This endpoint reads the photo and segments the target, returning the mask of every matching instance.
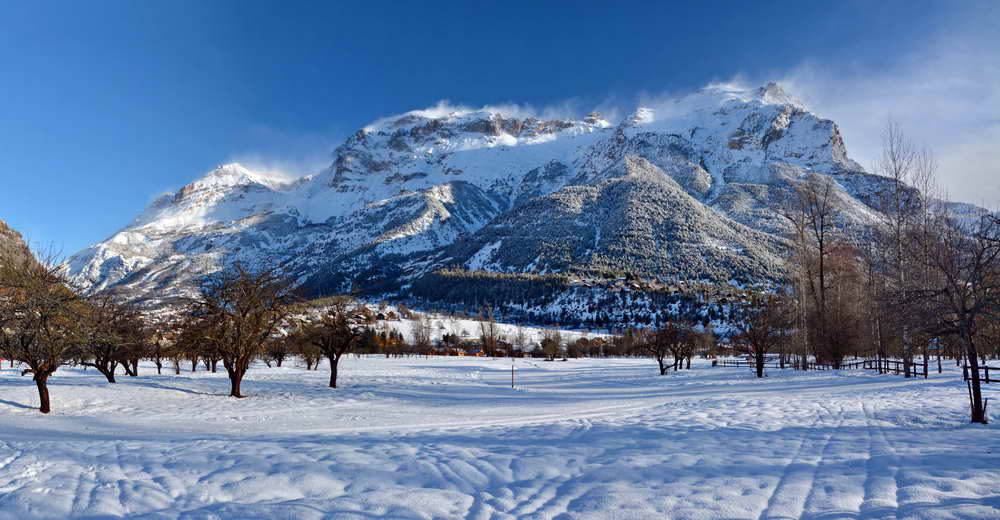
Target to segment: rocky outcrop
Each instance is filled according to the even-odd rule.
[[[23,238],[21,234],[9,227],[4,221],[0,220],[0,258],[6,258],[23,259],[32,255],[31,251]]]

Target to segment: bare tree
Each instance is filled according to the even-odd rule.
[[[1000,221],[994,213],[985,212],[965,222],[939,214],[933,234],[913,233],[907,243],[919,251],[928,251],[927,257],[921,257],[934,276],[923,287],[915,286],[905,290],[901,300],[915,317],[914,322],[923,324],[924,331],[932,335],[951,335],[957,337],[964,348],[964,354],[970,369],[969,393],[972,422],[986,424],[986,404],[981,392],[979,372],[979,340],[983,320],[1000,320]]]
[[[193,308],[194,315],[202,320],[206,334],[204,339],[218,354],[228,374],[231,384],[230,396],[240,398],[245,397],[241,392],[241,383],[252,362],[262,354],[267,344],[275,335],[289,314],[294,298],[290,283],[271,268],[253,272],[238,263],[232,269],[208,281],[202,286],[200,295]]]
[[[288,346],[290,352],[302,358],[307,370],[317,370],[323,355],[322,350],[310,341],[305,329],[305,319],[293,318],[290,323],[288,332],[282,339]]]
[[[419,315],[415,313],[411,313],[414,320],[411,330],[413,337],[414,347],[420,351],[429,351],[433,341],[433,323],[430,317],[426,315]],[[386,351],[387,358],[390,351],[396,350],[397,342],[393,341],[392,338],[387,338]]]
[[[39,263],[29,255],[18,256],[4,255],[0,260],[0,339],[0,348],[14,359],[29,366],[21,375],[31,374],[38,390],[40,402],[40,412],[48,414],[51,410],[47,379],[74,354],[74,349],[78,342],[78,317],[83,305],[78,296],[68,289],[63,270],[56,262]]]
[[[913,142],[908,139],[896,122],[889,120],[883,133],[881,154],[876,164],[875,172],[891,180],[890,188],[880,195],[880,212],[884,219],[882,244],[886,246],[882,255],[891,286],[887,287],[886,294],[899,296],[905,293],[908,284],[912,282],[910,273],[911,259],[905,250],[905,242],[921,205],[920,193],[911,186],[921,156]],[[911,377],[912,349],[912,340],[907,318],[899,313],[904,307],[899,299],[889,303],[895,312],[889,314],[889,323],[897,332],[900,341],[905,377]]]
[[[124,306],[116,302],[111,294],[105,293],[90,297],[81,315],[81,345],[79,351],[80,365],[96,368],[110,383],[116,383],[115,372],[120,363],[127,363],[130,357],[127,351],[130,347],[129,342],[133,337],[129,330],[134,324],[128,311]]]
[[[789,330],[791,319],[785,303],[777,294],[767,293],[752,293],[748,300],[742,303],[737,310],[734,317],[734,323],[738,330],[737,341],[755,360],[756,376],[761,379],[764,375],[764,364],[767,354],[782,343]]]
[[[308,341],[318,348],[329,360],[331,372],[329,384],[330,388],[337,388],[338,367],[341,357],[354,349],[362,336],[363,328],[353,323],[346,298],[337,298],[321,315],[307,319],[303,326],[303,332]]]
[[[546,360],[552,361],[562,353],[562,334],[557,330],[553,329],[549,329],[544,331],[542,340],[540,345],[545,355]]]
[[[661,376],[666,374],[670,367],[666,362],[666,358],[670,353],[670,343],[673,339],[669,331],[664,327],[653,332],[641,331],[633,331],[631,335],[642,347],[646,351],[656,359],[659,367],[659,372]]]
[[[837,229],[839,210],[835,182],[826,175],[814,175],[796,185],[791,201],[791,207],[784,213],[793,227],[795,250],[793,262],[797,272],[797,294],[799,309],[799,321],[807,332],[805,339],[814,352],[829,351],[840,347],[833,344],[836,340],[831,333],[828,309],[831,277],[829,261],[840,245]]]
[[[154,363],[157,369],[157,374],[162,374],[162,369],[164,360],[169,358],[169,353],[173,343],[171,326],[167,323],[161,321],[151,325],[149,357]]]
[[[500,339],[500,330],[495,320],[493,311],[491,306],[487,305],[483,310],[480,317],[480,340],[484,355],[495,357]]]
[[[515,352],[522,353],[526,352],[529,344],[530,344],[530,339],[523,326],[517,326],[514,336],[512,338],[512,351],[511,355],[514,356]]]
[[[656,331],[665,334],[664,338],[668,349],[673,357],[673,364],[674,372],[684,367],[684,361],[687,360],[687,368],[690,369],[690,364],[696,342],[696,336],[693,324],[687,320],[668,324]]]

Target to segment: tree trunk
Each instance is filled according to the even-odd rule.
[[[113,366],[108,369],[97,366],[98,370],[104,375],[109,383],[116,383],[115,372],[115,367]]]
[[[329,388],[337,388],[338,365],[339,361],[339,357],[330,356],[332,357],[329,357],[331,369]]]
[[[666,374],[668,369],[668,367],[664,364],[663,357],[658,357],[657,359],[658,361],[660,373],[661,376]]]
[[[39,411],[45,415],[51,411],[49,393],[47,386],[47,375],[41,375],[35,374],[34,379],[38,390],[40,401],[40,406]]]
[[[759,354],[755,356],[756,372],[756,378],[763,378],[764,370],[764,356]]]
[[[231,384],[231,388],[230,397],[242,398],[246,396],[241,394],[241,384],[244,374],[239,372],[238,370],[229,369],[228,372],[230,378]]]
[[[985,407],[982,396],[979,372],[979,365],[975,345],[970,334],[965,339],[968,351],[966,356],[969,362],[970,370],[971,383],[970,387],[971,393],[970,397],[971,401],[971,422],[976,423],[987,424],[987,419],[985,413]]]

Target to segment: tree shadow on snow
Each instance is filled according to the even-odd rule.
[[[38,408],[16,402],[0,399],[0,404],[6,405],[17,408],[34,410]]]

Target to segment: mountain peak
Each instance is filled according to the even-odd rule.
[[[804,103],[796,97],[789,94],[786,91],[779,83],[772,81],[757,89],[757,95],[762,102],[766,104],[778,104],[791,105],[796,107],[805,109]]]
[[[237,162],[232,162],[220,165],[210,171],[201,178],[186,187],[207,187],[244,186],[254,184],[259,184],[272,189],[278,189],[292,183],[293,179],[280,173],[254,171]]]
[[[721,105],[727,102],[735,101],[741,103],[759,102],[763,105],[790,105],[803,110],[808,110],[802,101],[787,92],[781,84],[775,81],[771,81],[762,86],[754,88],[738,83],[723,83],[711,84],[705,87],[698,92],[687,97],[691,101],[700,101],[706,104],[714,104]]]

